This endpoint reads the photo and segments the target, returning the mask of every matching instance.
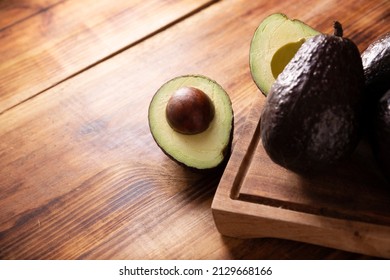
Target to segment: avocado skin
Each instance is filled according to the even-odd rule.
[[[380,169],[390,183],[390,88],[382,97],[377,104],[375,114],[374,123],[373,121],[372,147],[374,157],[376,160]]]
[[[378,105],[379,101],[386,91],[390,89],[390,32],[379,37],[369,45],[365,51],[361,54],[365,77],[365,115],[364,124],[367,136],[370,141],[374,141],[371,139],[375,133],[374,129],[373,129],[376,116],[378,112]]]
[[[376,97],[380,97],[386,90],[390,88],[390,31],[389,33],[384,34],[377,39],[369,45],[365,51],[361,54],[364,71],[365,79],[365,85],[371,92],[376,93]]]
[[[267,153],[274,162],[290,170],[303,173],[323,169],[341,161],[349,156],[355,149],[361,136],[360,120],[362,112],[364,77],[362,62],[359,51],[355,44],[348,39],[330,35],[321,34],[314,37],[305,42],[274,83],[268,96],[261,117],[261,135],[263,145]]]

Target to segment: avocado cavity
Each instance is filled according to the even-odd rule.
[[[278,75],[283,71],[285,67],[294,56],[301,46],[305,41],[305,39],[303,38],[296,42],[294,42],[288,43],[279,48],[274,54],[271,61],[271,69],[274,79],[277,79]]]

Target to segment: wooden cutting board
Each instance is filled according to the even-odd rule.
[[[363,141],[348,162],[329,173],[310,177],[304,177],[289,171],[273,163],[266,153],[261,142],[259,121],[265,98],[260,93],[246,121],[246,125],[234,148],[230,159],[218,187],[212,206],[212,211],[217,228],[223,235],[246,238],[270,237],[294,240],[380,257],[390,258],[390,186],[376,168],[369,146]]]

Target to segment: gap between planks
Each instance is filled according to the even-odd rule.
[[[64,3],[65,2],[69,0],[59,0],[59,1],[52,3],[45,7],[43,7],[34,12],[30,14],[20,18],[15,21],[0,28],[0,33],[6,30],[31,18],[40,14],[41,13],[47,12],[49,10],[60,4]]]

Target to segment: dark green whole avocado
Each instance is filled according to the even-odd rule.
[[[372,150],[375,159],[379,167],[385,176],[390,182],[390,93],[390,32],[381,36],[370,44],[365,51],[361,54],[365,77],[365,116],[364,123],[366,131]]]
[[[365,117],[363,122],[369,141],[375,133],[373,130],[375,120],[379,101],[384,94],[390,87],[390,32],[385,34],[384,34],[370,44],[365,51],[361,54],[365,78]]]
[[[390,182],[390,88],[382,97],[377,104],[374,117],[372,138],[372,148],[374,156],[381,170]]]
[[[342,37],[342,26],[336,21],[334,25],[335,35],[318,35],[306,41],[276,80],[271,89],[266,101],[261,118],[261,136],[263,145],[267,153],[274,162],[288,169],[298,172],[306,172],[323,169],[341,161],[346,158],[354,151],[360,138],[360,121],[362,110],[364,75],[361,57],[357,46],[350,40]]]
[[[365,51],[361,54],[364,71],[366,87],[370,90],[372,94],[379,98],[382,96],[385,91],[390,88],[390,32],[389,32],[381,36],[369,45]]]

